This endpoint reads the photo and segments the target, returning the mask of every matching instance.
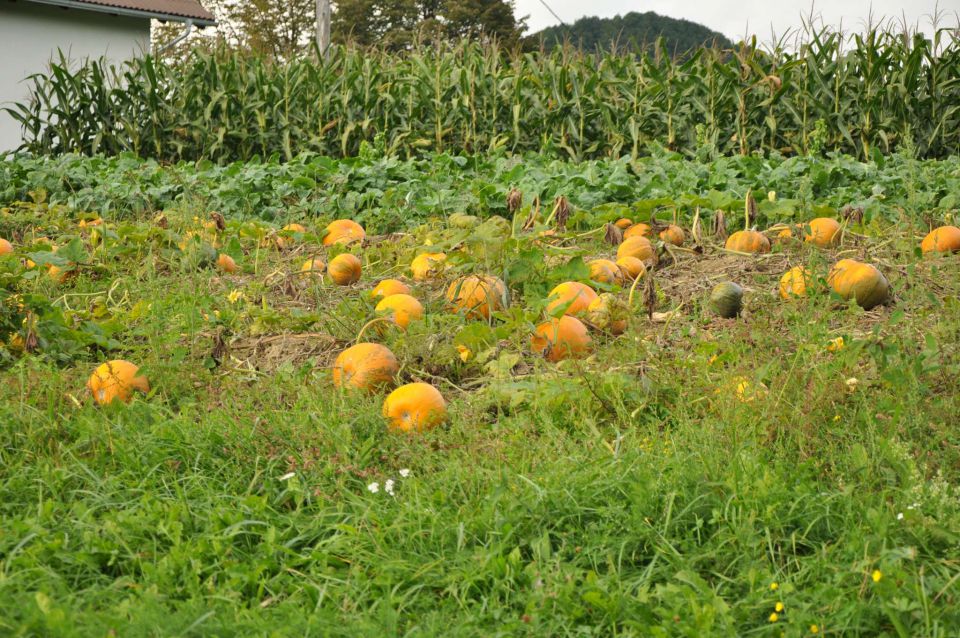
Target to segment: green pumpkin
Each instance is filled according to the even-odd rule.
[[[734,282],[723,282],[714,287],[709,298],[709,304],[712,311],[718,315],[725,318],[734,318],[738,316],[742,309],[743,288]]]
[[[454,213],[448,217],[449,225],[454,228],[463,229],[471,229],[475,227],[479,224],[479,218],[475,216],[461,213]]]

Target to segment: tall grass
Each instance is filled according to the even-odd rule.
[[[195,55],[174,67],[147,56],[115,67],[101,60],[73,68],[62,59],[46,74],[33,76],[32,99],[10,111],[24,126],[27,150],[37,153],[113,153],[128,151],[164,160],[209,158],[219,162],[278,154],[286,159],[306,150],[336,156],[356,155],[365,141],[406,157],[425,151],[483,152],[502,148],[516,152],[537,151],[575,159],[642,154],[651,141],[693,156],[768,151],[796,154],[834,150],[866,158],[906,146],[920,157],[943,157],[960,151],[960,45],[954,31],[939,29],[932,40],[883,27],[850,38],[830,29],[809,29],[795,47],[779,43],[763,48],[754,39],[731,50],[705,49],[679,60],[660,48],[651,55],[584,54],[570,50],[519,54],[476,43],[418,49],[401,55],[341,47],[322,64],[308,58],[282,64],[233,54]]]

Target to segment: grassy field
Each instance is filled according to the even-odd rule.
[[[126,159],[23,160],[1,164],[0,234],[16,246],[0,268],[0,634],[16,636],[799,636],[822,635],[954,636],[960,629],[960,259],[922,257],[918,245],[932,223],[951,222],[960,173],[956,163],[889,158],[883,166],[836,158],[775,161],[744,157],[705,164],[658,157],[638,163],[481,162],[438,157],[420,162],[359,161],[168,167]],[[589,279],[584,260],[617,252],[604,238],[604,223],[623,217],[670,220],[674,213],[689,233],[685,250],[661,246],[659,264],[634,291],[610,289],[632,305],[627,331],[618,338],[595,330],[590,356],[553,364],[531,351],[529,339],[555,283]],[[445,426],[414,436],[390,433],[380,412],[384,394],[343,393],[331,385],[330,363],[360,335],[388,345],[401,363],[400,382],[427,381],[444,393],[451,415]],[[779,190],[774,202],[758,195],[762,227],[825,215],[840,217],[845,203],[864,208],[864,220],[849,214],[840,246],[822,250],[798,240],[777,241],[767,256],[732,255],[711,231],[715,207],[726,208],[726,230],[741,228],[745,189]],[[427,314],[403,331],[378,325],[369,291],[384,276],[408,280],[411,259],[426,250],[446,250],[449,268],[439,280],[411,283]],[[494,273],[510,287],[511,305],[490,322],[468,321],[447,309],[442,293],[457,274]],[[866,311],[826,291],[829,266],[844,256],[869,261],[887,276],[894,292],[892,303]],[[134,361],[151,382],[151,392],[125,405],[94,406],[83,384],[97,364],[116,357]],[[362,257],[363,278],[349,288],[297,273],[305,260],[346,250]],[[525,203],[508,227],[450,228],[447,213],[507,214],[504,196],[512,184],[524,191]],[[745,309],[737,319],[718,319],[704,304],[713,285],[728,279],[745,287]],[[364,247],[320,247],[327,221],[351,215],[368,227]],[[775,293],[781,274],[803,263],[816,280],[806,298],[783,301]],[[574,203],[568,230],[541,236],[557,194]],[[206,243],[235,258],[241,271],[226,275],[207,265]],[[544,201],[538,225],[522,230],[535,194]],[[58,283],[43,271],[49,262],[75,273]],[[702,206],[700,250],[690,236],[696,206]],[[213,209],[227,213],[223,231],[206,224]],[[307,233],[277,231],[287,222],[303,223]],[[244,195],[273,207],[244,209]],[[103,213],[103,225],[78,227]],[[53,256],[39,237],[61,246]]]

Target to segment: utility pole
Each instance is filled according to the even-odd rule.
[[[330,6],[330,0],[316,0],[317,26],[317,45],[321,55],[325,58],[327,57],[330,44],[331,4]]]

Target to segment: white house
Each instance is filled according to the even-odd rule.
[[[149,51],[151,20],[183,22],[185,35],[195,26],[201,28],[215,24],[214,16],[195,0],[0,0],[0,108],[25,99],[30,92],[24,78],[34,73],[46,71],[51,58],[58,59],[60,50],[72,61],[104,56],[112,62],[119,62]],[[0,112],[0,154],[21,145],[20,125],[5,112]]]

